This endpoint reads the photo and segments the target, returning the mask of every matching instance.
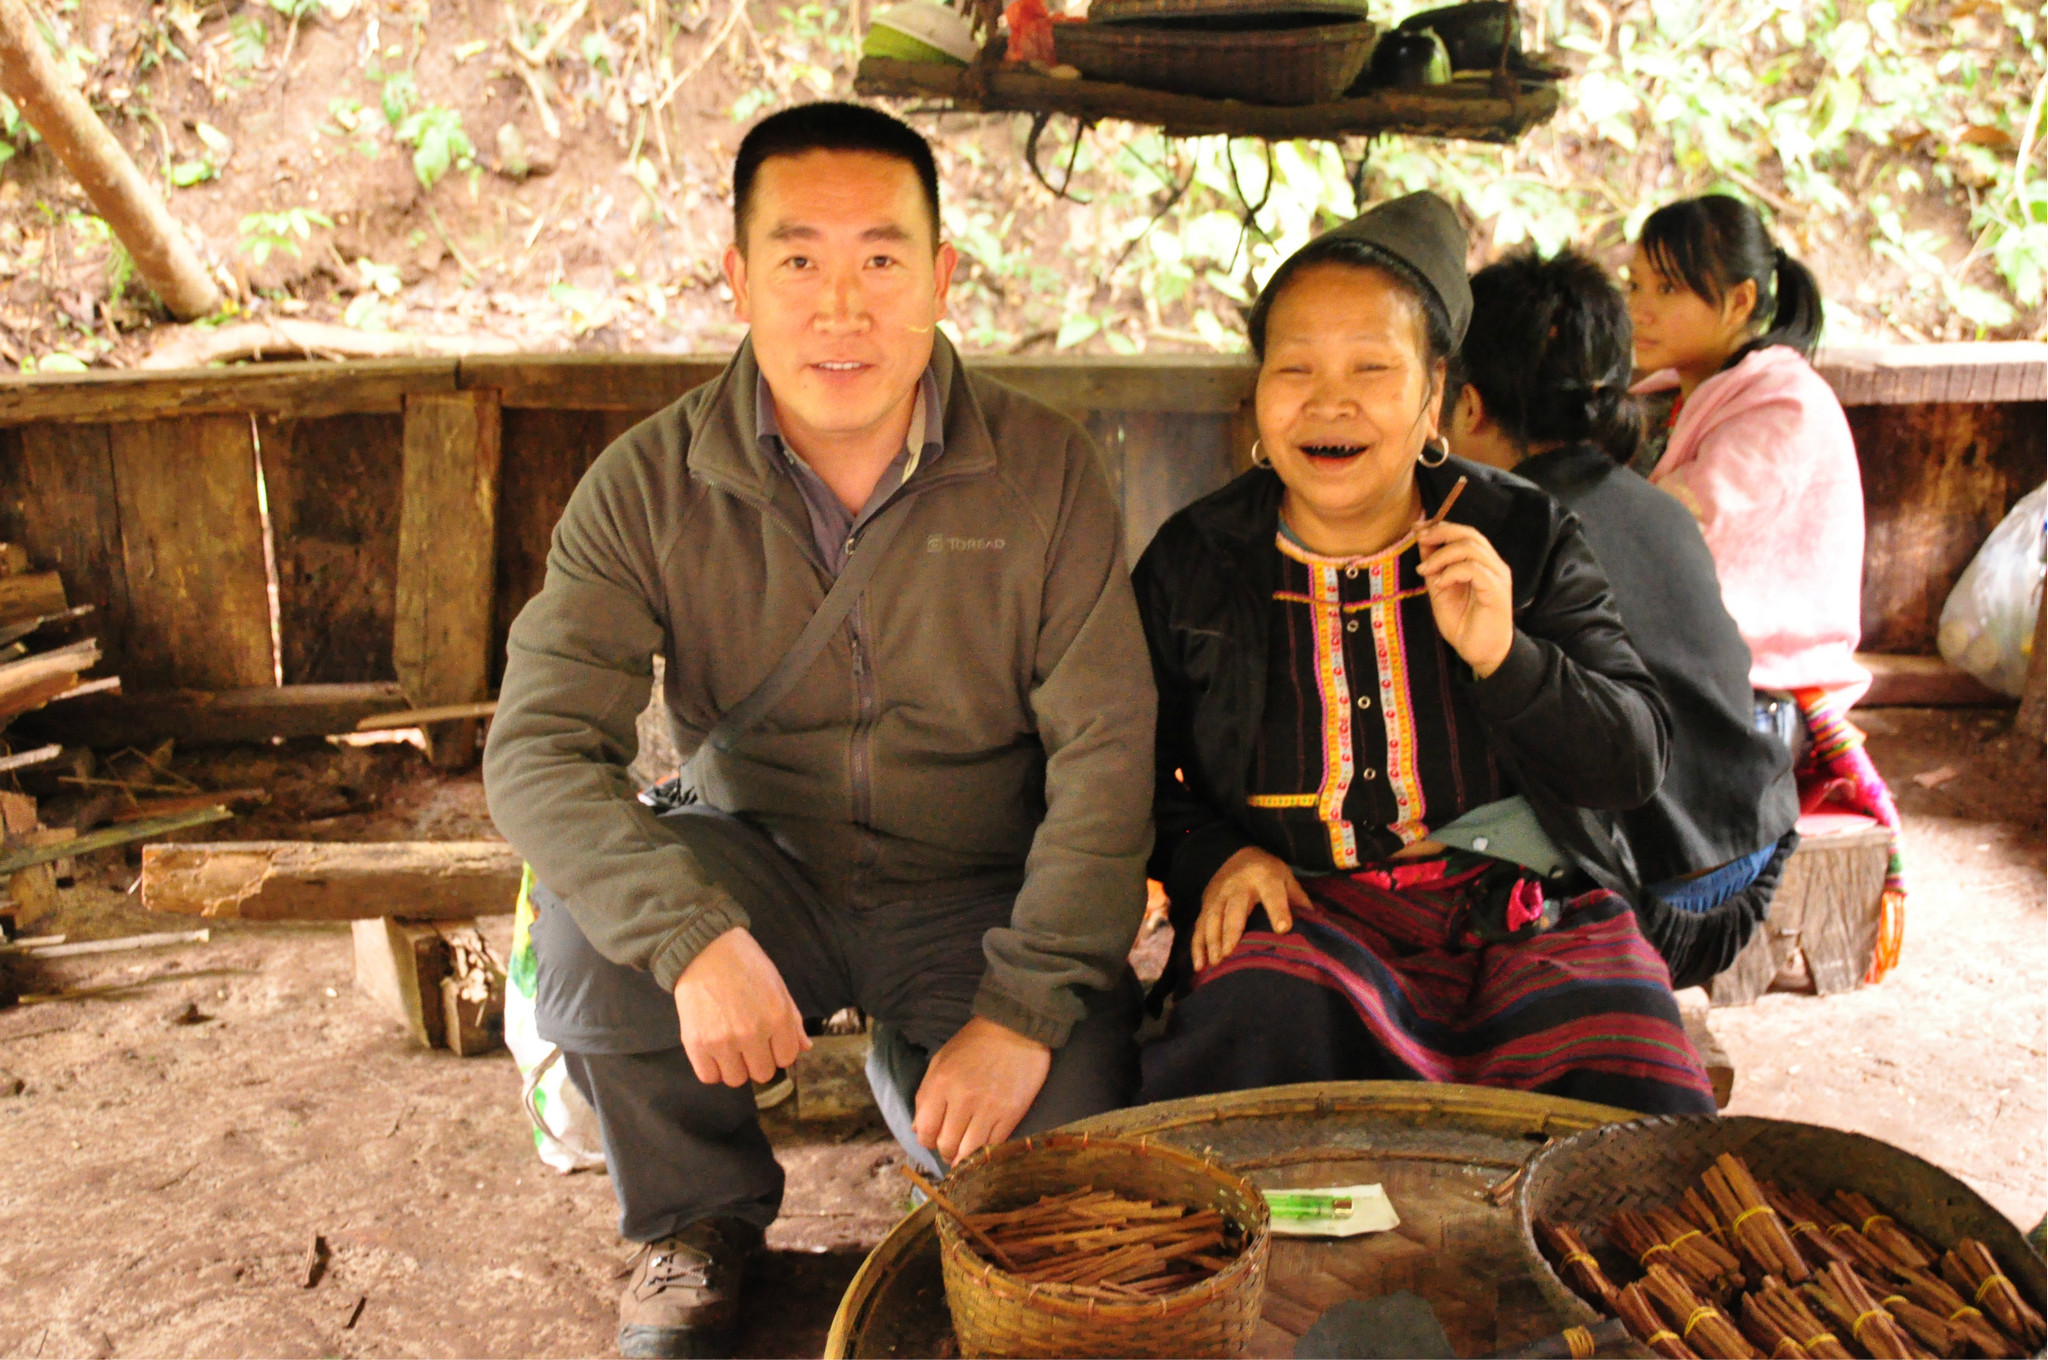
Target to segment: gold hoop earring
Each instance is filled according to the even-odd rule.
[[[1418,460],[1423,467],[1434,468],[1441,467],[1449,458],[1450,450],[1447,438],[1438,437],[1434,440],[1425,442],[1424,449]],[[1433,447],[1438,455],[1432,459],[1427,455]]]
[[[1251,465],[1256,468],[1268,468],[1272,466],[1270,458],[1263,453],[1261,439],[1255,438],[1254,443],[1250,456]]]

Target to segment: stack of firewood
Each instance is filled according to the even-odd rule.
[[[26,552],[20,545],[0,543],[0,729],[19,715],[59,699],[119,689],[119,677],[84,679],[82,675],[100,661],[98,641],[89,639],[59,646],[37,647],[33,639],[42,629],[89,613],[91,605],[73,607],[68,603],[61,579],[55,571],[31,572]]]
[[[30,770],[60,791],[42,803],[17,788],[0,788],[0,914],[12,915],[16,926],[42,918],[54,907],[56,890],[71,880],[73,857],[229,818],[233,807],[267,803],[270,795],[262,788],[204,789],[172,770],[173,743],[167,740],[149,752],[130,748],[102,757],[83,749],[49,745],[9,753],[0,738],[0,782]]]
[[[56,744],[15,750],[0,741],[0,834],[0,914],[16,927],[48,915],[55,906],[57,889],[70,880],[72,857],[227,817],[229,804],[268,800],[261,789],[209,791],[171,772],[169,742],[152,753],[128,750],[97,764],[90,751],[69,752],[69,773],[57,775],[56,783],[80,796],[56,800],[58,825],[47,825],[36,799],[19,790],[19,772],[46,765],[68,755]],[[71,605],[58,572],[32,570],[27,552],[18,544],[0,543],[0,732],[21,715],[55,701],[119,689],[119,677],[86,677],[102,656],[97,639],[46,643],[48,630],[90,614],[92,605]]]

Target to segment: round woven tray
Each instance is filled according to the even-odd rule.
[[[1376,30],[1370,21],[1355,20],[1296,27],[1219,31],[1134,24],[1064,23],[1053,25],[1058,62],[1076,67],[1086,78],[1191,96],[1282,106],[1312,105],[1335,99],[1354,82],[1370,55]]]
[[[1218,1210],[1242,1234],[1244,1246],[1229,1267],[1180,1292],[1128,1303],[1097,1299],[1059,1285],[1029,1284],[985,1261],[954,1219],[942,1214],[937,1218],[944,1285],[962,1355],[1020,1357],[1234,1357],[1242,1354],[1259,1314],[1270,1243],[1268,1207],[1260,1191],[1234,1172],[1180,1150],[1143,1141],[1054,1133],[985,1148],[958,1165],[946,1181],[946,1195],[968,1213],[1015,1208],[1087,1185],[1135,1198]]]
[[[1164,1102],[1093,1117],[1063,1130],[1169,1145],[1225,1166],[1266,1190],[1380,1182],[1403,1217],[1399,1230],[1334,1240],[1287,1239],[1275,1242],[1250,1356],[1286,1357],[1328,1303],[1333,1278],[1358,1297],[1409,1289],[1431,1302],[1458,1355],[1484,1355],[1553,1335],[1565,1324],[1531,1278],[1509,1196],[1496,1203],[1490,1192],[1546,1141],[1633,1116],[1626,1111],[1524,1092],[1430,1083],[1346,1082],[1305,1084]],[[856,1273],[835,1316],[824,1352],[827,1360],[877,1360],[957,1354],[959,1347],[946,1301],[935,1206],[927,1204],[898,1222]]]
[[[1537,1244],[1532,1225],[1538,1218],[1574,1228],[1592,1252],[1610,1267],[1633,1260],[1606,1239],[1603,1229],[1615,1211],[1673,1204],[1723,1152],[1740,1156],[1758,1179],[1804,1189],[1822,1199],[1839,1189],[1860,1192],[1932,1244],[1945,1248],[1966,1236],[1986,1244],[2014,1284],[2037,1310],[2043,1305],[2043,1265],[2014,1224],[1956,1177],[1905,1151],[1864,1135],[1799,1123],[1751,1117],[1656,1117],[1591,1129],[1551,1144],[1530,1161],[1516,1193],[1517,1228],[1534,1279],[1560,1317],[1584,1326],[1602,1316],[1559,1276]],[[1615,1271],[1617,1282],[1638,1272]]]

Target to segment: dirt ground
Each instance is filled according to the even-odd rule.
[[[1910,893],[1901,966],[1880,985],[1824,999],[1775,993],[1748,1007],[1716,1010],[1711,1021],[1739,1073],[1729,1112],[1800,1119],[1854,1129],[1906,1148],[1954,1172],[2027,1229],[2048,1209],[2048,912],[2044,909],[2043,754],[2004,737],[2005,717],[1937,710],[1879,710],[1856,715],[1902,809]],[[1929,789],[1914,777],[1957,773]]]
[[[416,1050],[354,990],[345,929],[223,925],[206,946],[48,962],[21,989],[123,985],[127,990],[0,1011],[0,1356],[609,1355],[621,1260],[608,1183],[601,1175],[556,1176],[532,1155],[509,1056],[464,1059]],[[1883,985],[1827,999],[1781,994],[1713,1019],[1738,1068],[1734,1111],[1800,1118],[1872,1132],[1953,1169],[2026,1228],[2048,1208],[2048,934],[2044,934],[2042,749],[2009,742],[2001,715],[1894,710],[1860,715],[1905,811],[1913,887],[1903,964]],[[875,1123],[799,1124],[782,1117],[771,1128],[791,1180],[741,1354],[818,1355],[833,1308],[861,1258],[901,1212],[893,1146]],[[273,803],[233,825],[233,836],[461,838],[487,832],[477,781],[427,772],[406,748],[181,756],[178,771],[212,788],[270,779]],[[37,926],[83,940],[175,926],[122,894],[133,872],[123,855],[105,854],[66,895],[59,919]],[[308,1246],[319,1234],[329,1250],[315,1283],[304,1285]],[[1929,789],[1912,778],[1954,769]]]

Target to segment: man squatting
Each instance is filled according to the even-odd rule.
[[[1156,701],[1111,493],[1088,439],[1071,420],[967,369],[938,331],[957,255],[940,239],[937,175],[928,145],[900,121],[857,106],[817,104],[771,116],[745,137],[734,167],[735,237],[723,264],[747,338],[723,373],[615,441],[582,480],[554,532],[543,589],[516,618],[484,767],[491,814],[536,875],[537,1024],[598,1116],[625,1237],[642,1245],[620,1303],[619,1347],[626,1356],[713,1355],[731,1343],[744,1267],[779,1210],[784,1178],[758,1125],[752,1089],[809,1048],[803,1021],[855,1005],[877,1022],[870,1078],[893,1133],[929,1170],[999,1140],[1122,1106],[1134,1087],[1137,992],[1125,959],[1144,905]],[[685,768],[681,805],[662,812],[638,802],[627,774],[658,653]]]

